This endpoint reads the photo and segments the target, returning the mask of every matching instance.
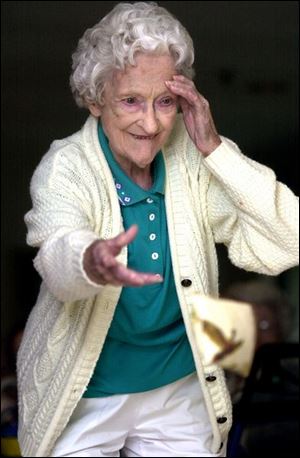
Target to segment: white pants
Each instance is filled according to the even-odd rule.
[[[192,374],[177,381],[157,389],[128,395],[116,395],[103,398],[83,398],[77,406],[66,428],[58,440],[51,456],[56,457],[68,456],[89,457],[198,457],[225,456],[225,445],[220,454],[210,454],[209,447],[212,437],[212,432],[200,387],[196,374]]]

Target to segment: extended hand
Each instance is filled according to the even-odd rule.
[[[141,286],[160,282],[163,280],[161,276],[157,274],[152,274],[142,273],[129,269],[125,266],[116,260],[116,256],[121,252],[122,248],[132,242],[136,235],[138,230],[137,226],[133,225],[126,231],[111,239],[105,240],[96,240],[86,251],[84,257],[84,269],[91,280],[102,285],[109,284],[121,286]]]
[[[193,82],[187,78],[181,75],[175,75],[172,81],[166,81],[165,83],[169,90],[179,97],[179,102],[182,109],[184,122],[187,130],[192,140],[201,153],[205,156],[209,155],[222,142],[215,127],[210,110],[208,101],[198,92]]]

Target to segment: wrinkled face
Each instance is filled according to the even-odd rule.
[[[150,165],[156,155],[165,143],[171,132],[176,118],[177,108],[177,97],[171,93],[165,85],[165,81],[170,80],[176,73],[173,58],[168,55],[157,56],[144,54],[139,54],[136,58],[136,67],[129,66],[123,71],[116,71],[111,80],[105,86],[103,97],[103,105],[99,107],[90,107],[90,111],[97,116],[101,115],[101,120],[104,131],[109,140],[110,146],[117,162],[126,169],[132,165],[142,169]]]

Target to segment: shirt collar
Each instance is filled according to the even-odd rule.
[[[164,194],[165,176],[165,168],[163,156],[161,150],[156,156],[153,162],[153,172],[154,178],[153,185],[149,190],[145,190],[131,180],[122,169],[116,161],[109,145],[109,141],[104,132],[101,124],[99,121],[98,128],[98,135],[100,144],[114,178],[117,193],[121,205],[126,206],[131,205],[144,200],[155,194],[155,193]]]

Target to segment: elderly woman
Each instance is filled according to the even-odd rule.
[[[77,104],[88,109],[91,114],[80,131],[63,140],[55,141],[35,171],[31,185],[33,207],[26,215],[29,245],[40,248],[34,262],[43,280],[38,300],[29,317],[18,358],[18,370],[20,417],[19,438],[23,456],[225,456],[226,440],[231,421],[231,406],[221,367],[203,366],[193,337],[188,310],[189,299],[194,292],[217,296],[218,280],[215,242],[225,243],[234,264],[244,269],[274,275],[297,264],[297,199],[288,188],[278,182],[270,169],[243,156],[235,144],[217,133],[207,102],[193,84],[193,47],[191,38],[179,22],[162,7],[148,3],[118,4],[105,18],[84,34],[73,57],[71,85]]]

